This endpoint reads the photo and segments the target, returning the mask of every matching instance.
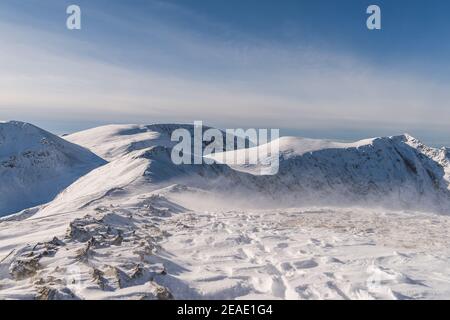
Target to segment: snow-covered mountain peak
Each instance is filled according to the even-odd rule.
[[[45,144],[51,144],[57,141],[58,137],[51,137],[51,134],[31,124],[17,121],[10,121],[8,122],[0,122],[0,158],[7,157],[13,153],[22,151],[25,149],[31,149],[36,148]]]
[[[103,158],[109,161],[117,159],[136,150],[143,150],[155,146],[162,146],[171,148],[179,142],[171,141],[172,132],[178,129],[184,129],[189,131],[193,137],[194,126],[190,124],[156,124],[146,125],[131,124],[127,125],[111,125],[103,126],[75,133],[64,137],[68,141],[84,146]],[[203,126],[204,131],[211,127]],[[234,139],[240,139],[235,136]]]
[[[171,135],[174,130],[181,128],[193,131],[193,125],[177,124],[158,124],[146,125],[130,124],[128,125],[111,125],[103,126],[75,133],[64,137],[67,140],[88,148],[95,153],[108,161],[116,159],[136,150],[143,150],[155,146],[163,146],[172,147],[177,143],[171,141]]]
[[[134,150],[143,149],[155,145],[168,144],[170,141],[159,132],[148,128],[147,126],[130,124],[131,125],[108,125],[86,130],[65,136],[64,138],[69,141],[83,146],[105,159],[109,161],[122,156]]]
[[[175,165],[171,160],[171,151],[176,142],[170,140],[172,131],[178,128],[193,129],[192,125],[159,124],[155,125],[114,125],[99,127],[70,135],[64,138],[88,148],[109,160],[109,164],[90,173],[68,188],[55,203],[65,206],[68,198],[83,205],[94,199],[111,194],[111,190],[130,188],[139,193],[140,188],[146,189],[163,188],[173,184],[184,184],[190,187],[217,192],[224,197],[228,194],[241,195],[245,198],[255,196],[262,199],[277,199],[277,201],[311,203],[318,202],[333,205],[339,203],[382,203],[387,206],[423,208],[432,203],[440,210],[449,204],[450,169],[447,149],[436,149],[428,147],[410,135],[374,138],[351,142],[341,142],[293,137],[282,137],[258,148],[264,148],[274,144],[279,146],[279,172],[273,176],[261,176],[262,169],[268,162],[259,158],[257,164],[235,165],[221,164],[209,165]],[[237,159],[261,153],[249,153],[243,150],[225,152],[226,157],[237,155]]]
[[[282,137],[278,139],[279,148],[281,153],[291,153],[295,155],[302,155],[306,153],[322,150],[331,149],[340,149],[357,148],[362,146],[369,145],[373,143],[374,139],[367,139],[354,142],[338,142],[329,140],[315,139],[302,138],[294,137]],[[269,145],[273,144],[275,142],[270,142]]]
[[[397,143],[401,143],[402,142],[411,146],[415,148],[422,146],[425,146],[420,140],[407,133],[405,133],[403,134],[389,137],[388,139],[389,139]]]
[[[85,299],[252,298],[369,298],[449,297],[448,283],[433,276],[436,270],[444,270],[447,264],[450,217],[427,214],[432,211],[449,214],[450,210],[449,148],[431,149],[409,135],[375,138],[349,143],[289,137],[271,142],[280,146],[279,172],[272,176],[239,171],[224,164],[175,165],[171,160],[170,133],[180,125],[123,125],[102,127],[68,136],[99,153],[107,155],[109,162],[87,172],[96,163],[105,163],[87,150],[28,124],[14,122],[0,124],[0,189],[0,204],[12,199],[21,204],[30,196],[39,196],[42,191],[54,190],[59,195],[50,202],[0,221],[1,299]],[[389,291],[374,285],[368,272],[387,283]],[[74,286],[72,272],[76,272],[77,280]],[[234,150],[234,154],[244,154],[245,150]],[[439,295],[429,293],[440,287]],[[71,184],[62,191],[57,190],[65,184]],[[236,277],[229,277],[230,269]]]
[[[83,147],[71,143],[33,125],[18,121],[0,122],[0,216],[15,212],[50,201],[62,190],[78,178],[95,168],[105,163],[105,161]]]

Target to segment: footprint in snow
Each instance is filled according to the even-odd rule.
[[[308,259],[308,260],[297,261],[293,263],[296,268],[299,269],[305,269],[314,268],[318,266],[318,263],[312,259]]]
[[[282,249],[289,247],[289,244],[285,243],[280,243],[275,247]]]

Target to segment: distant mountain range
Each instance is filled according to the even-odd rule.
[[[449,150],[430,148],[408,135],[371,139],[348,143],[287,137],[269,143],[279,144],[279,169],[276,175],[262,175],[268,159],[263,157],[251,165],[204,164],[198,165],[175,165],[170,158],[175,143],[170,139],[172,131],[181,126],[176,124],[136,125],[110,125],[60,137],[23,122],[0,123],[0,294],[0,299],[235,299],[366,299],[448,298],[449,294],[446,267],[449,261],[448,236],[450,205],[450,175]],[[222,158],[243,158],[249,150],[237,149],[225,152]],[[184,129],[192,130],[192,126],[182,125]]]
[[[132,194],[176,186],[209,193],[222,198],[232,197],[251,206],[346,205],[378,206],[396,209],[408,209],[443,212],[450,212],[450,150],[446,148],[437,149],[428,147],[409,135],[370,139],[352,143],[345,143],[289,137],[280,137],[280,170],[275,176],[259,175],[263,161],[255,165],[233,166],[218,163],[213,165],[174,165],[170,158],[171,149],[175,143],[170,140],[171,132],[182,125],[175,124],[137,125],[116,125],[104,126],[68,135],[62,138],[29,124],[20,122],[0,122],[0,215],[4,216],[35,206],[40,206],[37,214],[42,214],[51,208],[65,211],[77,209],[99,199],[123,193]],[[242,156],[243,150],[230,151],[238,157]],[[181,126],[190,129],[190,124]]]

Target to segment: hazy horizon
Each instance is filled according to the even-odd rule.
[[[371,138],[395,136],[405,134],[409,134],[418,139],[422,142],[429,146],[438,148],[443,147],[450,147],[450,140],[445,136],[436,138],[436,136],[427,136],[426,131],[416,134],[409,132],[399,132],[379,134],[375,131],[371,132],[363,132],[368,134],[366,135],[360,132],[341,130],[343,131],[331,130],[327,131],[322,129],[314,130],[306,130],[285,128],[280,130],[280,137],[287,136],[291,136],[314,139],[334,140],[340,142],[352,142]],[[156,122],[152,121],[146,122],[133,122],[93,123],[82,122],[82,124],[54,123],[37,122],[28,122],[59,136],[71,134],[101,126],[110,125],[141,125],[162,124],[175,123],[168,121]],[[211,125],[211,123],[205,123],[202,125],[213,127],[224,130],[227,129],[246,129],[251,128],[248,126],[236,127],[230,128]],[[0,122],[5,121],[23,121],[19,119],[0,119]],[[176,124],[193,124],[188,122],[176,122]]]
[[[369,1],[355,0],[339,3],[330,0],[314,1],[240,1],[156,1],[54,0],[21,2],[6,0],[0,4],[0,36],[3,46],[0,56],[0,118],[30,122],[58,134],[113,123],[148,123],[179,122],[190,123],[198,119],[218,128],[260,127],[279,128],[286,135],[345,140],[356,140],[369,137],[397,135],[407,132],[433,146],[450,146],[449,78],[450,30],[446,15],[450,6],[448,2],[436,0],[431,5],[429,1],[377,1],[382,10],[382,31],[368,31],[365,25]],[[78,4],[82,10],[82,30],[66,30],[66,9],[69,4]]]

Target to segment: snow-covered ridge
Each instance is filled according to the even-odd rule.
[[[223,195],[246,198],[251,202],[260,203],[274,202],[278,204],[290,205],[307,204],[383,206],[398,209],[432,210],[442,212],[448,212],[450,207],[449,185],[450,177],[448,150],[427,147],[418,140],[407,134],[396,136],[367,139],[351,143],[293,137],[282,137],[277,141],[280,149],[280,170],[275,176],[259,176],[260,168],[268,162],[262,159],[255,165],[231,166],[217,164],[212,166],[202,165],[175,166],[170,160],[170,151],[173,144],[170,140],[170,133],[180,125],[164,125],[142,126],[129,125],[125,126],[102,127],[70,136],[69,140],[83,144],[96,152],[106,154],[101,148],[107,146],[118,157],[134,154],[140,159],[147,185],[162,184],[163,187],[172,184],[183,184],[197,188],[211,190]],[[225,152],[225,156],[239,159],[256,153],[249,153],[244,150]],[[256,148],[269,148],[271,143]]]
[[[170,140],[172,131],[178,128],[192,129],[192,125],[164,124],[150,125],[109,125],[80,132],[64,137],[69,141],[77,143],[110,161],[108,165],[93,171],[66,190],[48,207],[67,207],[67,203],[82,205],[126,186],[138,192],[142,188],[152,190],[178,184],[214,192],[224,197],[232,196],[263,205],[270,203],[287,206],[303,204],[316,205],[379,205],[396,209],[410,209],[449,212],[450,204],[450,167],[447,149],[430,148],[408,134],[397,136],[368,139],[350,143],[292,137],[283,137],[278,140],[280,151],[280,170],[275,176],[260,176],[257,169],[265,164],[238,166],[216,165],[174,165],[170,159],[170,152],[175,143]],[[40,134],[14,138],[32,146],[42,141],[35,137],[49,134],[31,125],[18,125]],[[225,154],[240,157],[248,154],[242,150],[235,150]],[[60,138],[51,135],[51,141],[62,142]],[[92,154],[86,159],[77,159],[90,164]],[[38,214],[44,216],[48,208]]]
[[[351,143],[337,142],[329,140],[313,139],[294,137],[280,137],[278,141],[280,148],[281,153],[288,154],[298,155],[302,155],[309,152],[313,152],[321,150],[330,149],[343,149],[356,148],[372,144],[375,139],[366,139]]]
[[[448,298],[449,227],[450,215],[434,215],[431,211],[449,214],[449,150],[430,148],[408,135],[369,139],[353,143],[345,143],[289,137],[280,138],[280,171],[274,176],[258,175],[251,166],[231,167],[223,164],[178,166],[172,163],[170,133],[180,125],[130,125],[102,127],[71,135],[66,138],[108,158],[108,164],[82,147],[65,141],[35,127],[21,123],[9,123],[6,131],[0,131],[0,145],[17,154],[17,166],[7,169],[9,182],[31,177],[29,192],[47,189],[67,172],[76,172],[78,178],[48,203],[0,221],[0,299],[258,299],[262,298],[301,299],[365,299]],[[0,185],[18,199],[24,195],[21,188],[9,188],[2,178]],[[73,170],[86,165],[92,169],[84,172]],[[21,153],[32,150],[32,161]],[[49,156],[39,158],[39,151]]]
[[[154,127],[141,125],[107,125],[75,133],[64,137],[67,141],[84,146],[103,158],[109,161],[125,155],[135,150],[148,148],[154,145],[171,145],[170,135],[165,134],[165,130],[157,131]]]
[[[137,150],[143,150],[155,146],[161,146],[171,148],[179,142],[171,141],[172,132],[177,129],[187,129],[193,136],[194,126],[189,124],[156,124],[146,125],[128,124],[126,125],[123,124],[119,125],[110,125],[102,126],[86,130],[65,136],[64,138],[70,142],[84,146],[103,158],[109,161],[116,159]],[[204,126],[203,130],[209,129],[209,127]]]
[[[310,204],[345,205],[358,204],[368,206],[379,205],[390,208],[403,209],[433,210],[446,213],[450,212],[450,168],[447,148],[437,149],[428,147],[408,134],[370,139],[349,143],[291,137],[283,137],[276,141],[257,147],[255,149],[271,149],[270,144],[278,143],[280,151],[279,157],[280,163],[279,171],[275,176],[259,177],[262,168],[268,163],[267,159],[258,159],[257,164],[233,165],[233,169],[255,176],[250,185],[258,185],[257,189],[267,193],[274,198],[293,205],[300,203]],[[250,157],[262,153],[238,150],[216,155],[214,159],[238,159],[242,162]]]
[[[30,124],[16,121],[0,123],[0,216],[12,213],[50,201],[61,191],[77,179],[96,167],[102,165],[106,162],[83,147],[71,143],[39,128]]]

